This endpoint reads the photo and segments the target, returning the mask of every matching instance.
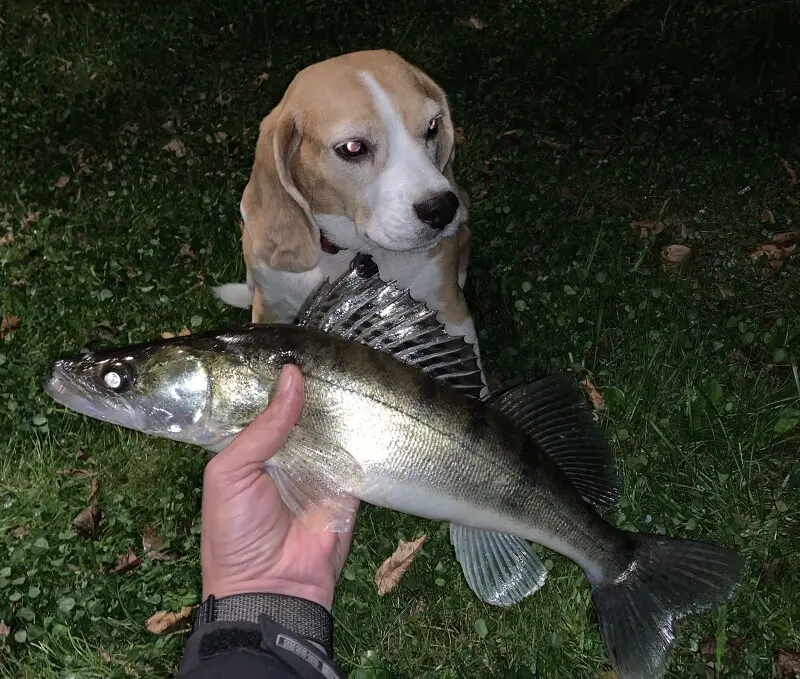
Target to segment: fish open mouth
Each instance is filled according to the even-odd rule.
[[[88,389],[69,374],[64,365],[63,361],[59,361],[54,365],[51,376],[44,383],[43,389],[51,398],[64,407],[97,420],[126,427],[135,428],[136,416],[132,409],[123,401],[110,399],[109,397]]]

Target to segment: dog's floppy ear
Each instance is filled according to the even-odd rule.
[[[288,161],[290,155],[298,149],[301,134],[294,117],[282,101],[261,123],[251,175],[243,194],[240,206],[244,225],[253,248],[253,259],[266,263],[271,268],[291,272],[304,272],[317,265],[319,254],[319,236],[307,202],[299,192],[292,179]]]

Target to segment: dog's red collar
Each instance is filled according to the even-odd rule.
[[[340,248],[333,243],[320,231],[320,243],[322,251],[329,254],[335,254],[340,251]]]

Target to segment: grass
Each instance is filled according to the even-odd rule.
[[[683,625],[669,677],[767,677],[775,649],[800,645],[799,561],[800,479],[800,276],[796,258],[775,271],[747,255],[776,232],[797,228],[800,210],[783,161],[800,173],[800,86],[796,62],[800,39],[800,18],[792,0],[636,3],[611,17],[604,1],[446,3],[321,0],[258,7],[246,2],[10,2],[0,10],[0,236],[11,231],[15,240],[0,246],[0,311],[23,322],[0,341],[0,617],[10,629],[0,648],[0,678],[172,677],[186,634],[150,635],[143,623],[154,611],[195,604],[199,598],[198,531],[202,452],[83,419],[53,406],[40,389],[52,359],[87,346],[130,343],[189,326],[193,331],[246,321],[246,314],[217,304],[208,286],[243,278],[236,209],[249,172],[258,124],[300,67],[330,55],[361,48],[392,47],[427,71],[445,87],[465,138],[457,157],[457,175],[472,195],[473,252],[468,287],[488,366],[508,382],[556,369],[592,379],[606,399],[604,420],[624,476],[624,497],[615,520],[627,528],[710,540],[740,549],[748,564],[742,588],[730,605]],[[552,575],[542,592],[508,611],[483,606],[465,587],[443,526],[369,507],[363,513],[335,609],[337,657],[352,677],[478,677],[595,679],[610,669],[593,617],[586,580],[572,563],[547,552]],[[380,599],[370,578],[398,542],[425,532],[432,536],[395,593]],[[130,546],[140,554],[146,524],[165,538],[171,561],[148,560],[124,575],[107,572]],[[103,517],[98,540],[83,540],[71,529],[71,519],[87,505],[92,477],[98,480]],[[675,273],[661,270],[660,250],[677,242],[692,248],[692,262]],[[481,31],[467,24],[473,14],[488,24]],[[184,156],[162,147],[180,139]],[[631,222],[648,222],[644,238]]]

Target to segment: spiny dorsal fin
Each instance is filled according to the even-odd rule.
[[[301,326],[318,329],[389,353],[402,362],[415,366],[423,372],[471,396],[478,397],[485,386],[482,378],[480,365],[473,346],[462,338],[449,335],[432,310],[423,303],[414,300],[406,289],[380,279],[377,268],[367,255],[357,255],[347,272],[335,281],[324,281],[299,312],[296,323]]]
[[[487,403],[500,410],[532,438],[558,465],[584,499],[597,506],[612,505],[618,502],[620,491],[614,457],[599,425],[592,417],[582,393],[567,377],[554,375],[504,390],[486,398]]]

